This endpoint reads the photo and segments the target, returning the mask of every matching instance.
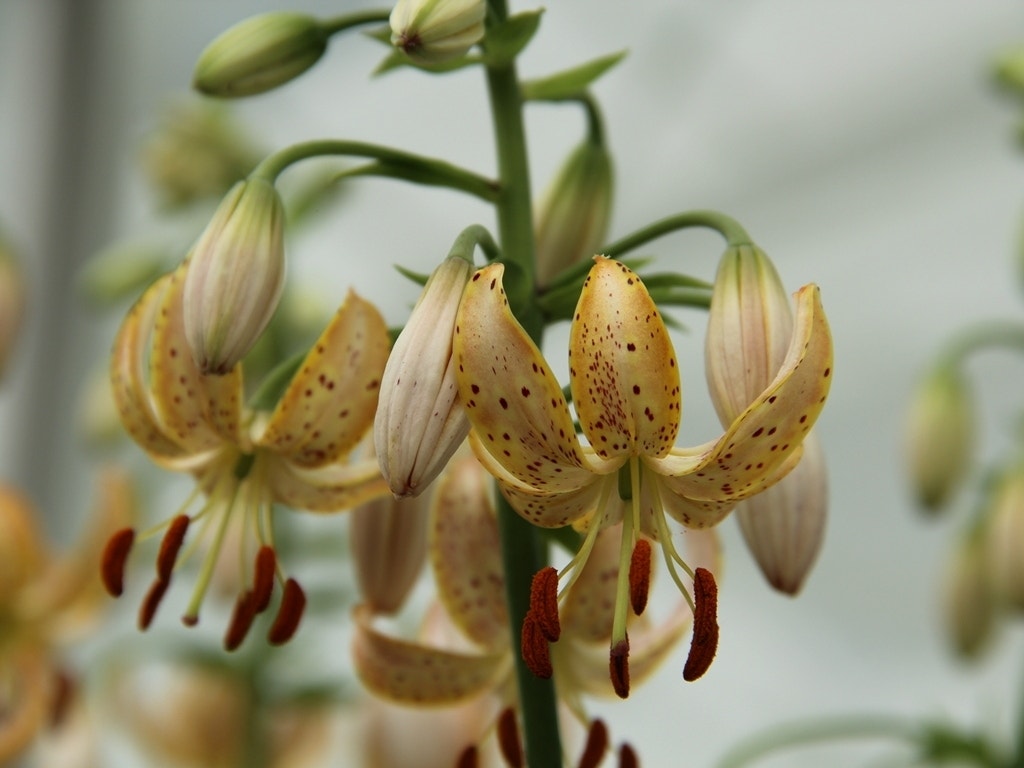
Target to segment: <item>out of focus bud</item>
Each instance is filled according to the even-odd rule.
[[[399,0],[390,15],[391,42],[409,56],[415,62],[428,65],[442,63],[462,56],[484,36],[485,0]]]
[[[271,182],[261,178],[251,178],[235,185],[222,202],[191,252],[184,290],[184,317],[186,337],[196,363],[203,373],[224,374],[243,358],[260,336],[273,315],[284,285],[285,261],[283,240],[284,210],[279,195]]]
[[[0,377],[2,377],[12,353],[21,327],[25,309],[25,288],[20,268],[13,254],[0,235]]]
[[[426,557],[429,508],[426,495],[415,498],[397,499],[388,495],[357,506],[350,514],[350,543],[359,589],[365,603],[377,614],[392,614],[400,609],[421,571]]]
[[[959,540],[950,562],[947,574],[944,601],[946,626],[954,649],[959,655],[968,658],[975,658],[984,650],[991,638],[996,625],[997,607],[990,580],[984,528],[970,532]]]
[[[601,143],[588,139],[574,149],[544,193],[536,217],[536,247],[537,281],[540,286],[546,285],[565,269],[598,253],[607,233],[613,199],[613,173],[611,156]]]
[[[827,512],[827,480],[823,449],[813,430],[803,441],[804,455],[795,469],[777,484],[741,503],[735,510],[747,545],[768,582],[777,590],[790,595],[798,594],[816,559],[823,541]]]
[[[375,446],[382,473],[393,493],[398,497],[418,495],[433,481],[468,434],[469,424],[459,399],[452,353],[452,339],[456,315],[464,288],[473,272],[472,262],[458,256],[449,256],[431,275],[405,327],[394,344],[382,378],[379,402],[374,425]]]
[[[41,542],[35,526],[34,509],[30,502],[17,491],[8,486],[0,485],[0,606],[9,611],[11,601],[30,580],[37,578],[45,560]]]
[[[201,54],[194,71],[193,86],[203,94],[221,97],[241,97],[263,93],[290,81],[314,65],[326,50],[329,36],[316,18],[303,14],[283,11],[267,13],[244,20],[217,37]]]
[[[945,506],[960,486],[969,469],[974,437],[974,417],[969,388],[960,371],[949,365],[942,365],[929,373],[919,386],[911,404],[907,427],[907,447],[908,465],[912,487],[919,503],[927,510],[938,510]]]
[[[222,196],[234,184],[248,175],[260,158],[240,129],[233,124],[221,106],[205,102],[198,104],[182,105],[172,109],[143,146],[141,157],[142,168],[164,204],[174,208],[201,199]]]
[[[992,587],[999,602],[1016,611],[1024,611],[1024,464],[1018,464],[1008,470],[997,479],[991,493],[987,528],[986,557],[989,564]]]
[[[995,65],[995,76],[998,83],[1019,97],[1024,97],[1024,47],[1019,47],[1013,50],[1006,52],[997,59]]]

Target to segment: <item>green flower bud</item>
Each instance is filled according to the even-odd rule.
[[[455,59],[463,55],[484,36],[484,21],[486,13],[486,0],[399,0],[390,15],[391,42],[405,53],[415,62],[428,65],[441,63]]]
[[[613,173],[611,156],[602,144],[588,140],[575,147],[544,193],[536,215],[536,247],[537,281],[540,286],[547,285],[564,270],[598,253],[607,233],[613,200]]]
[[[956,653],[966,658],[976,658],[989,643],[996,627],[997,607],[990,580],[985,536],[982,528],[971,532],[959,540],[948,566],[944,599],[945,621],[949,637]]]
[[[935,511],[945,506],[962,483],[969,469],[974,437],[974,416],[968,385],[959,370],[944,364],[932,371],[919,386],[912,402],[907,425],[907,453],[911,483],[919,503],[927,510]]]
[[[995,64],[995,78],[1000,85],[1020,97],[1024,97],[1024,46],[1005,53],[998,58]]]
[[[196,65],[193,81],[194,88],[205,94],[226,98],[247,96],[266,92],[295,78],[314,65],[326,50],[329,37],[316,19],[307,15],[288,12],[271,12],[244,20],[219,36],[203,51]]]
[[[263,178],[252,178],[235,185],[222,202],[190,253],[184,290],[184,313],[185,335],[197,365],[203,373],[224,374],[243,358],[259,338],[275,311],[284,285],[285,263],[283,236],[285,214],[282,202],[273,184]]]
[[[1004,472],[995,482],[989,502],[985,558],[987,562],[993,590],[1000,603],[1017,612],[1024,611],[1024,465],[1018,464]]]
[[[0,377],[2,377],[13,351],[22,323],[25,311],[25,287],[21,269],[13,253],[0,236]]]

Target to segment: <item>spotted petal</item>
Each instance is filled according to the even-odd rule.
[[[377,309],[351,291],[346,300],[312,348],[279,402],[264,431],[256,440],[257,445],[285,455],[298,465],[316,467],[328,464],[350,451],[368,430],[373,421],[381,378],[389,351],[389,339],[385,322]]]
[[[512,315],[501,282],[504,266],[493,264],[476,273],[465,289],[456,322],[453,351],[458,367],[459,395],[482,448],[516,480],[541,490],[562,491],[577,488],[588,482],[589,476],[566,402],[556,379],[536,346]]]
[[[680,422],[680,380],[673,347],[660,313],[638,276],[621,263],[597,256],[582,290],[572,325],[570,337],[570,374],[573,397],[584,433],[600,457],[634,455],[664,457],[674,445]]]
[[[832,340],[817,286],[809,285],[796,292],[797,312],[793,337],[784,363],[775,379],[733,423],[725,434],[708,449],[699,453],[677,449],[664,458],[648,460],[648,465],[664,476],[663,481],[673,492],[690,500],[703,501],[737,501],[757,493],[778,481],[796,464],[801,443],[822,410],[831,383]]]
[[[372,693],[387,700],[406,704],[445,705],[463,701],[495,686],[508,670],[509,654],[479,654],[455,652],[389,637],[373,627],[371,614],[364,605],[355,609],[355,631],[352,644],[353,661],[359,678]]]
[[[274,500],[292,508],[316,512],[335,512],[347,509],[389,492],[388,486],[381,475],[375,459],[333,464],[315,468],[302,468],[274,455],[258,456],[257,462],[264,461],[266,475]]]

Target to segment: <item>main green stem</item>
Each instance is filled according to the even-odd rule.
[[[534,301],[535,262],[530,184],[521,95],[515,63],[488,67],[486,73],[494,127],[501,193],[496,205],[502,260],[510,266],[505,275],[505,288],[513,311],[524,328],[539,345],[543,332],[542,317]],[[520,517],[499,494],[498,514],[502,556],[506,582],[506,593],[521,710],[526,762],[529,768],[561,768],[562,758],[554,681],[539,679],[528,669],[519,653],[521,628],[529,606],[530,585],[534,574],[547,565],[546,547],[535,529]],[[506,0],[489,0],[492,19],[499,23],[507,18]]]

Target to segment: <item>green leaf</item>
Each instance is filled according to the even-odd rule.
[[[515,15],[488,30],[484,41],[485,61],[489,66],[500,67],[511,63],[528,44],[538,29],[543,8]]]
[[[625,57],[626,50],[601,57],[553,75],[523,83],[522,90],[524,99],[534,101],[561,101],[579,98],[591,84]]]
[[[394,268],[402,275],[408,279],[422,287],[425,286],[430,276],[429,274],[421,273],[410,270],[400,265],[394,265]]]

